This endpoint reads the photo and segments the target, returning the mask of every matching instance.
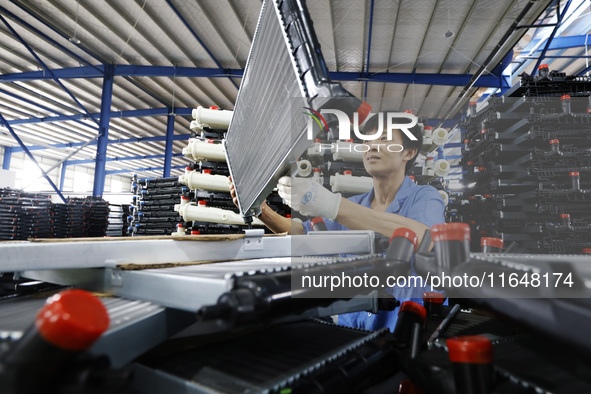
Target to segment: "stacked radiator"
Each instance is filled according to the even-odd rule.
[[[127,235],[127,220],[129,209],[129,205],[123,204],[110,204],[109,207],[108,223],[106,231],[106,235],[112,237],[118,237]]]
[[[545,72],[539,77],[525,77],[520,90],[527,97],[493,97],[479,107],[471,105],[463,124],[465,134],[463,158],[464,184],[468,186],[458,211],[463,221],[471,225],[474,251],[478,249],[481,236],[501,237],[505,242],[517,242],[520,251],[552,253],[580,253],[591,247],[591,117],[588,97],[574,97],[578,90],[576,82],[557,72]],[[548,79],[553,80],[551,98],[542,88],[540,93],[537,88],[550,85]]]
[[[47,195],[27,193],[19,190],[7,189],[0,189],[0,240],[22,240],[30,238],[48,238],[51,234],[51,198]]]
[[[155,235],[169,235],[176,231],[177,226],[182,220],[174,209],[174,205],[178,203],[182,195],[188,193],[188,189],[178,182],[177,177],[172,177],[152,179],[139,179],[134,175],[132,186],[132,191],[134,192],[133,201],[129,208],[128,225],[128,235],[132,236]]]
[[[51,210],[52,218],[52,230],[51,237],[56,238],[98,237],[104,236],[106,232],[109,212],[109,206],[107,202],[101,198],[95,197],[85,197],[83,198],[69,198],[67,204],[52,204]]]

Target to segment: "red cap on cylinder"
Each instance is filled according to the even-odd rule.
[[[569,175],[570,176],[580,176],[580,175],[579,171],[572,171],[574,172],[570,172]]]
[[[322,172],[321,169],[317,168],[314,168],[313,171],[315,173],[320,173]]]
[[[416,250],[418,242],[418,238],[415,232],[407,228],[401,227],[395,230],[392,235],[389,242],[392,242],[392,239],[396,237],[400,237],[408,239],[409,241],[413,243],[414,247],[415,251]]]
[[[206,206],[207,205],[207,201],[203,200],[199,200],[201,201],[198,201],[198,205],[202,206]]]
[[[290,214],[286,214],[285,217],[288,218],[292,218],[292,215]]]
[[[426,159],[427,161],[432,160],[434,160],[434,157],[427,157]]]
[[[451,240],[461,241],[470,240],[470,228],[468,224],[462,223],[445,223],[439,224],[433,226],[431,230],[432,238],[434,242],[443,241],[453,241]]]
[[[202,173],[206,174],[210,174],[213,172],[209,169],[205,169],[201,171],[203,172]]]
[[[470,142],[469,139],[465,139],[463,142],[464,144],[468,144]]]
[[[539,70],[543,69],[547,69],[549,68],[548,64],[543,64],[538,67]]]
[[[192,230],[194,231],[191,231],[191,235],[200,235],[200,231],[196,230]]]
[[[587,254],[591,254],[591,248],[584,248],[582,251],[582,253]]]
[[[346,139],[345,142],[353,143],[355,141],[352,139]]]
[[[194,171],[189,167],[188,166],[184,168],[186,169],[184,170],[189,171]]]
[[[481,240],[481,247],[488,246],[495,247],[501,249],[504,247],[504,242],[503,240],[499,238],[487,237],[482,237]]]
[[[213,105],[208,107],[210,108],[208,109],[213,110],[217,110],[221,109],[217,106]]]
[[[472,165],[476,163],[473,161],[469,161],[468,160],[467,165]]]
[[[449,358],[452,363],[488,364],[493,362],[493,349],[491,341],[487,338],[483,336],[476,336],[464,336],[447,339],[447,343]]]
[[[423,295],[423,302],[426,303],[430,303],[443,304],[445,299],[443,295],[443,294],[436,292],[424,292]]]
[[[414,181],[415,180],[415,176],[411,175],[410,174],[409,178]]]
[[[566,100],[570,100],[571,98],[571,96],[569,95],[565,95],[561,96],[561,101]]]
[[[424,130],[431,130],[434,128],[431,126],[426,126],[425,125]]]
[[[564,219],[565,218],[570,218],[570,214],[560,214],[560,218]]]
[[[347,171],[343,171],[343,175],[351,175],[354,173],[350,170],[345,170]]]
[[[398,314],[402,312],[407,311],[414,313],[420,316],[423,322],[426,320],[426,309],[421,305],[415,302],[411,301],[405,301],[400,306]]]
[[[184,227],[182,223],[178,223],[177,226],[177,228],[181,228]]]
[[[109,327],[109,317],[106,309],[101,301],[89,292],[83,290],[73,289],[60,292],[49,298],[44,306],[40,310],[37,315],[35,324],[38,331],[43,338],[50,343],[60,348],[77,351],[89,348]]]
[[[181,199],[185,200],[189,200],[190,198],[185,196],[181,196]]]
[[[316,140],[315,138],[313,142],[318,143],[322,142],[321,141],[321,139],[316,138]]]
[[[549,144],[557,144],[559,143],[559,139],[554,139],[550,140]]]
[[[311,221],[312,225],[315,225],[320,222],[324,223],[324,221],[322,217],[314,217]]]
[[[485,171],[486,169],[486,167],[478,167],[478,171]]]
[[[491,198],[491,194],[483,194],[482,197],[485,198]]]
[[[488,130],[489,129],[482,129],[481,132],[481,134],[485,134]]]

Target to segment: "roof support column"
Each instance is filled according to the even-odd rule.
[[[62,191],[63,191],[65,181],[66,171],[67,166],[66,162],[63,162],[61,165],[60,177],[59,182],[59,190]]]
[[[11,159],[12,151],[12,147],[4,147],[3,162],[2,169],[5,170],[9,170],[10,168]]]
[[[163,168],[163,177],[170,177],[172,155],[174,130],[175,116],[171,109],[170,113],[168,115],[167,124],[166,139],[165,154]]]
[[[99,135],[97,145],[97,152],[95,162],[95,169],[93,189],[93,197],[101,197],[104,192],[106,155],[108,143],[108,132],[110,119],[114,74],[114,65],[105,65],[105,70],[103,82],[103,87],[101,101],[101,109],[99,125]]]

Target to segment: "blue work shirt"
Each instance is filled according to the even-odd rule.
[[[400,215],[417,221],[431,227],[436,224],[444,223],[445,202],[437,190],[431,186],[415,184],[409,177],[405,177],[392,203],[387,207],[386,212]],[[377,315],[366,312],[355,312],[338,316],[338,324],[345,326],[367,330],[378,330],[387,326],[393,332],[398,316],[398,310],[392,311],[380,311]],[[390,293],[401,302],[412,300],[422,304],[422,295],[424,291],[431,291],[430,287],[406,287],[394,287]],[[350,197],[349,200],[371,209],[371,203],[374,193],[373,187],[370,192]],[[346,231],[351,230],[337,222],[323,218],[328,231]],[[303,223],[306,233],[312,230],[310,220]],[[412,274],[415,275],[414,268]]]

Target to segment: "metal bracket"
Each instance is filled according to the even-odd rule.
[[[112,269],[110,273],[111,285],[115,287],[115,286],[119,287],[123,286],[123,277],[122,270],[118,269]]]
[[[244,245],[244,250],[263,250],[263,244],[264,230],[260,229],[248,229],[244,230],[245,234]]]

